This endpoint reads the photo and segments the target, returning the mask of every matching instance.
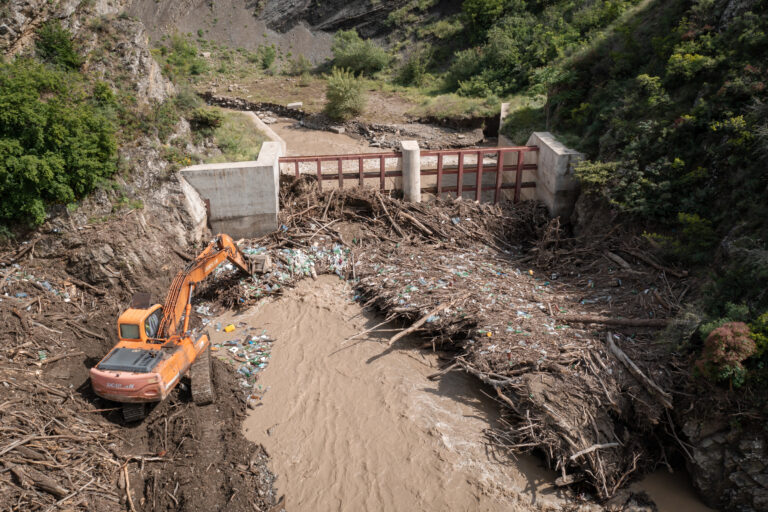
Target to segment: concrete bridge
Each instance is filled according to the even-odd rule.
[[[422,151],[416,141],[402,141],[400,151],[343,155],[325,155],[285,156],[285,143],[269,129],[268,134],[273,140],[263,144],[256,161],[194,165],[181,170],[182,186],[190,211],[194,213],[194,221],[201,233],[208,223],[214,232],[225,232],[236,238],[261,236],[278,229],[279,185],[280,175],[314,175],[321,189],[355,187],[374,187],[384,191],[403,190],[404,200],[417,202],[436,197],[460,197],[465,200],[493,202],[536,199],[544,202],[552,216],[570,217],[578,194],[578,183],[573,174],[573,167],[584,155],[566,147],[547,132],[534,132],[525,146],[512,146],[501,136],[498,142],[504,146],[445,150]]]

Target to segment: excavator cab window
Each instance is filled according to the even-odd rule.
[[[148,338],[156,338],[158,330],[163,314],[162,308],[159,308],[149,316],[147,318],[145,321],[145,333]]]
[[[130,340],[140,340],[139,329],[139,325],[133,324],[120,324],[120,338]]]

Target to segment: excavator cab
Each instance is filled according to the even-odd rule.
[[[118,319],[118,336],[121,341],[132,341],[146,343],[162,343],[157,338],[160,323],[163,317],[163,307],[159,304],[143,307],[136,307],[135,299],[130,308],[123,312]]]

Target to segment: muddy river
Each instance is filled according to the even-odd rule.
[[[568,497],[553,485],[556,474],[543,468],[535,457],[512,458],[494,449],[483,432],[498,423],[498,407],[471,376],[453,371],[435,383],[426,378],[440,368],[436,355],[416,349],[416,340],[391,353],[382,342],[394,333],[380,332],[346,341],[350,337],[379,323],[382,319],[364,311],[354,299],[350,287],[334,276],[323,276],[316,281],[306,280],[277,300],[265,302],[239,315],[225,314],[217,322],[242,322],[265,329],[275,341],[270,362],[258,381],[267,390],[260,405],[253,410],[244,425],[246,438],[265,446],[271,457],[273,471],[278,475],[277,489],[287,496],[287,509],[303,511],[332,510],[471,510],[490,511],[557,510]],[[685,477],[656,474],[633,486],[649,493],[663,512],[708,511],[696,498]],[[213,341],[223,341],[228,335],[217,331]]]

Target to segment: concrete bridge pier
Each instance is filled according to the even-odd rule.
[[[401,141],[402,159],[403,187],[405,201],[413,202],[421,202],[421,174],[420,170],[421,162],[420,149],[417,141]]]

